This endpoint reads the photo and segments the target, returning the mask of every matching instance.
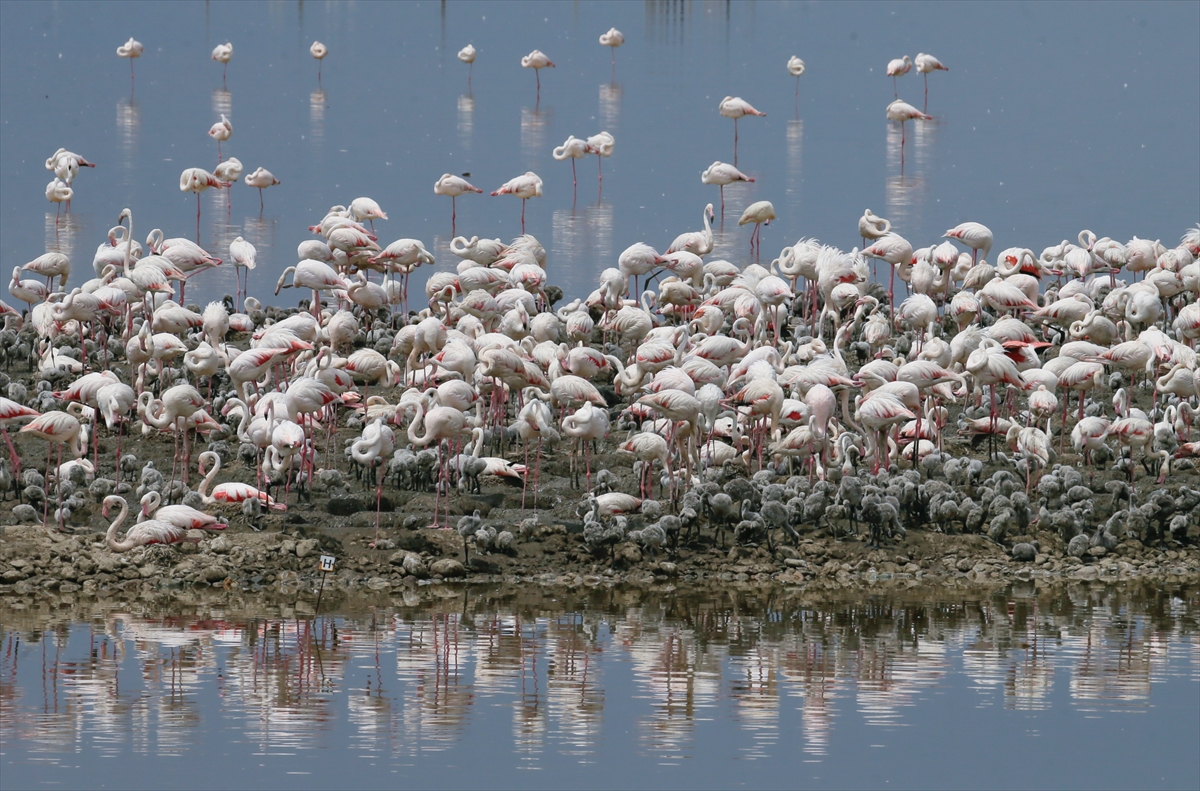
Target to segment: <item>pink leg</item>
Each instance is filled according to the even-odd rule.
[[[8,433],[5,429],[0,428],[0,433],[2,433],[10,451],[10,460],[12,465],[14,478],[19,481],[20,477],[20,460],[15,450],[15,448]]]
[[[53,449],[53,442],[48,445],[48,451],[46,465],[46,473],[44,479],[45,484],[43,518],[43,528],[45,529],[48,525],[48,493],[50,477],[50,469],[51,457]]]

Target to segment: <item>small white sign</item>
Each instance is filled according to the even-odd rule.
[[[319,570],[322,572],[330,572],[333,570],[335,562],[335,558],[332,556],[321,555],[319,563]]]

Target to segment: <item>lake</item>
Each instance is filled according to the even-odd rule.
[[[1200,593],[1195,586],[1024,586],[977,593],[812,594],[769,587],[739,590],[429,586],[339,606],[342,611],[312,618],[312,603],[273,605],[256,596],[183,594],[177,600],[116,602],[49,593],[19,610],[0,602],[0,758],[4,788],[329,787],[555,788],[904,787],[1184,788],[1200,778]]]
[[[8,2],[0,5],[0,228],[13,266],[56,248],[73,258],[72,287],[93,276],[90,259],[124,206],[133,208],[138,238],[159,226],[169,236],[196,237],[196,198],[176,187],[183,168],[216,166],[216,145],[206,132],[225,113],[235,128],[222,153],[271,170],[283,183],[265,192],[265,211],[247,185],[202,194],[201,243],[222,258],[238,234],[259,248],[250,293],[268,299],[282,268],[296,263],[295,248],[330,206],[371,195],[391,217],[375,224],[382,244],[405,237],[422,239],[445,269],[459,260],[449,254],[450,205],[431,188],[442,172],[463,173],[487,192],[531,168],[545,179],[544,197],[529,202],[526,228],[547,246],[550,282],[583,297],[625,246],[643,240],[663,250],[682,231],[699,230],[704,204],[719,201],[717,188],[701,184],[699,173],[715,160],[733,161],[733,123],[716,112],[722,96],[741,96],[768,115],[739,122],[739,166],[757,181],[728,187],[714,256],[747,264],[749,229],[735,225],[742,208],[755,200],[772,200],[779,219],[763,231],[765,259],[804,235],[848,249],[859,244],[856,220],[869,206],[919,248],[961,221],[977,220],[994,229],[997,250],[1013,245],[1042,249],[1087,228],[1124,242],[1136,234],[1172,244],[1200,218],[1200,57],[1194,42],[1200,11],[1196,3],[1073,4],[795,3],[646,2],[641,4],[529,3],[501,8],[485,3],[56,4]],[[934,121],[909,123],[902,149],[900,128],[884,118],[894,87],[883,71],[890,59],[929,50],[951,69],[930,75],[928,107]],[[516,199],[469,195],[458,203],[457,232],[509,240],[520,233],[520,208]],[[98,164],[77,177],[71,215],[58,218],[43,194],[50,175],[43,162],[61,145]],[[570,163],[553,160],[552,147],[604,129],[617,139],[600,192],[594,156],[578,161],[578,191],[573,194]],[[231,266],[193,277],[187,299],[201,302],[235,290]],[[557,64],[541,73],[541,91],[519,59],[537,47]],[[131,35],[146,46],[131,86],[128,63],[114,52]],[[921,107],[923,78],[914,71],[898,80],[900,96]],[[612,25],[626,34],[614,66],[597,37]],[[225,79],[210,50],[228,40],[236,50]],[[479,50],[471,78],[455,53],[470,41]],[[330,47],[320,73],[307,48],[317,38]],[[784,66],[792,54],[808,64],[798,86]],[[414,275],[414,291],[428,274],[428,266]],[[288,305],[306,295],[283,292]]]

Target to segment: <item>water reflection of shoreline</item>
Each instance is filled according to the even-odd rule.
[[[1170,678],[1200,678],[1200,656],[1193,606],[1148,608],[1117,593],[1035,600],[1014,592],[975,602],[848,604],[758,613],[753,602],[716,598],[668,608],[653,598],[636,606],[593,608],[583,597],[558,614],[531,616],[481,596],[422,599],[415,594],[364,615],[309,620],[232,617],[219,605],[194,607],[195,615],[155,619],[94,603],[74,617],[4,609],[0,637],[0,736],[44,760],[83,750],[113,756],[127,749],[146,754],[197,757],[207,729],[234,727],[263,752],[302,750],[327,743],[334,731],[347,730],[351,747],[361,755],[408,756],[444,751],[474,738],[473,724],[494,705],[508,708],[507,747],[522,768],[540,768],[549,750],[583,762],[604,761],[606,728],[637,728],[642,754],[667,764],[695,755],[695,729],[706,720],[726,715],[742,734],[729,753],[745,759],[773,757],[799,743],[807,760],[819,761],[831,751],[839,718],[854,713],[870,726],[903,725],[933,688],[955,685],[973,689],[980,706],[1036,710],[1054,706],[1056,684],[1092,717],[1155,705],[1154,685]],[[633,702],[605,693],[610,677],[632,675]]]

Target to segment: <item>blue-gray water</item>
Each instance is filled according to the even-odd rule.
[[[70,252],[74,285],[91,276],[91,258],[123,206],[133,207],[139,239],[154,226],[178,236],[195,236],[195,198],[176,187],[184,167],[215,167],[218,153],[206,130],[226,112],[235,132],[222,151],[279,176],[260,217],[257,192],[239,183],[229,206],[213,190],[203,196],[202,243],[221,256],[239,233],[258,246],[261,261],[251,291],[266,297],[282,267],[295,263],[295,248],[328,207],[364,195],[376,198],[392,218],[377,225],[381,244],[402,237],[422,238],[448,267],[449,201],[431,192],[439,174],[468,172],[487,191],[530,168],[545,178],[545,196],[528,204],[528,229],[549,248],[549,277],[573,295],[585,294],[621,250],[637,240],[664,247],[681,231],[699,229],[701,210],[718,192],[700,183],[699,172],[716,159],[732,161],[733,123],[716,112],[723,95],[740,95],[769,116],[742,120],[739,165],[759,181],[726,190],[729,214],[715,254],[745,264],[749,230],[735,225],[739,210],[756,199],[773,200],[780,219],[764,232],[764,256],[807,235],[850,249],[864,207],[890,218],[915,247],[930,244],[959,221],[978,220],[995,230],[996,245],[1041,248],[1086,229],[1124,241],[1135,235],[1173,242],[1200,218],[1200,3],[992,4],[561,3],[508,5],[461,3],[0,3],[0,222],[6,265],[22,264],[51,247]],[[888,59],[930,51],[951,68],[930,76],[930,122],[909,124],[902,176],[900,130],[883,117],[894,90],[883,72]],[[459,200],[458,232],[509,239],[520,233],[518,200],[472,195]],[[43,161],[61,145],[99,163],[78,176],[72,215],[55,225]],[[609,129],[618,140],[598,199],[594,157],[580,161],[578,197],[573,203],[570,166],[549,153],[569,135],[584,136]],[[227,267],[194,278],[188,300],[233,291],[234,273]],[[541,102],[535,102],[535,78],[518,60],[537,47],[558,64],[542,73]],[[114,50],[132,34],[146,45],[132,93],[128,65]],[[626,33],[613,76],[608,50],[596,38],[612,25]],[[900,79],[900,97],[922,105],[922,79],[915,71]],[[225,85],[211,47],[227,40],[236,48]],[[457,50],[470,41],[479,49],[471,92]],[[793,53],[807,61],[797,101],[784,64]],[[320,86],[308,46],[316,38],[330,46]]]
[[[0,607],[0,786],[7,788],[383,788],[777,787],[782,788],[1195,788],[1200,777],[1200,600],[1194,587],[1111,589],[1076,587],[1049,592],[1021,586],[984,595],[901,593],[822,601],[776,589],[759,592],[520,591],[491,589],[399,595],[322,618],[233,597],[204,604],[37,602],[25,610]]]

